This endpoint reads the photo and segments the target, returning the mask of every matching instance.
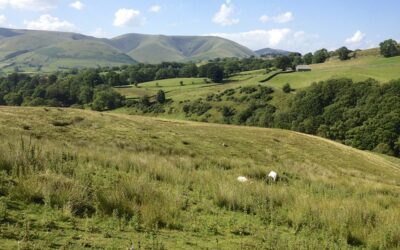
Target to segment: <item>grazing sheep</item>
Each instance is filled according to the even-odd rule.
[[[248,179],[247,178],[243,176],[239,176],[237,179],[239,182],[244,183],[248,181]]]
[[[278,176],[276,172],[275,171],[271,171],[268,175],[268,178],[270,178],[275,182],[276,181]]]

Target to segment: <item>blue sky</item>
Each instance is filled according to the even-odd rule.
[[[400,0],[328,0],[324,1],[308,0],[200,0],[156,0],[152,1],[138,0],[114,0],[110,1],[88,0],[0,0],[0,26],[5,27],[67,31],[72,31],[100,37],[112,37],[127,33],[136,33],[178,35],[216,35],[228,38],[254,49],[269,47],[304,52],[313,51],[322,47],[332,49],[345,45],[352,49],[375,47],[383,40],[389,38],[400,40],[400,16],[398,12],[400,8]]]

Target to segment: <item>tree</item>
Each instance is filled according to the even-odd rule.
[[[113,109],[117,108],[122,106],[123,100],[123,96],[122,96],[118,93],[114,91],[110,88],[111,89],[103,89],[97,90],[94,96],[94,100],[92,104],[92,109],[97,111],[101,111]]]
[[[289,83],[286,83],[282,88],[283,92],[285,93],[289,93],[293,90],[292,89]]]
[[[183,77],[196,77],[198,74],[198,69],[196,65],[192,63],[189,63],[182,67],[182,69],[180,71],[180,75]]]
[[[12,106],[20,106],[22,104],[23,100],[22,96],[18,93],[13,92],[6,94],[4,97],[4,101],[5,101],[7,105]]]
[[[380,43],[380,49],[381,55],[383,55],[385,57],[391,57],[396,56],[400,54],[399,51],[398,44],[395,40],[391,39],[387,40],[383,41],[385,42]]]
[[[327,50],[326,49],[322,49],[317,51],[314,53],[313,59],[313,63],[323,63],[329,58],[329,54]]]
[[[210,78],[213,82],[218,83],[222,83],[222,82],[224,78],[224,72],[223,68],[217,65],[211,65],[208,69],[207,73],[207,77]]]
[[[116,86],[121,85],[120,82],[120,76],[119,74],[114,72],[115,71],[111,71],[107,74],[106,78],[107,76],[107,81],[110,86]]]
[[[240,69],[238,63],[239,62],[234,61],[230,61],[226,63],[224,67],[224,73],[229,76],[230,75],[231,75],[240,71]]]
[[[305,64],[309,65],[312,64],[313,59],[313,55],[310,51],[310,53],[308,53],[303,56],[303,60]]]
[[[156,98],[157,102],[161,104],[165,103],[166,99],[165,92],[163,90],[159,90],[156,96]]]
[[[287,68],[293,66],[291,65],[291,61],[290,57],[286,56],[280,56],[275,59],[275,67],[282,70],[286,70]]]
[[[295,52],[291,52],[290,54],[289,52],[289,59],[290,57],[292,67],[296,67],[298,65],[303,64],[303,62],[302,55],[299,53]]]
[[[78,98],[79,102],[82,104],[87,104],[91,102],[92,102],[93,94],[93,89],[90,87],[85,85],[80,88],[80,92]]]
[[[336,51],[338,55],[340,60],[345,61],[343,60],[348,60],[350,58],[349,55],[352,51],[350,50],[346,47],[342,47],[340,48]]]

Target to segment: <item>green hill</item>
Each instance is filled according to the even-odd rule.
[[[399,218],[400,164],[398,159],[357,150],[328,140],[289,131],[199,123],[55,108],[22,108],[0,107],[0,244],[4,249],[27,248],[39,249],[58,248],[108,248],[125,249],[133,245],[147,249],[256,249],[269,248],[278,249],[299,248],[353,249],[358,248],[395,249],[400,246],[400,227],[395,218]],[[266,182],[265,175],[272,170],[277,171],[280,179],[277,183]],[[239,184],[237,176],[246,176],[251,181]]]
[[[284,55],[286,56],[290,54],[290,52],[288,51],[276,49],[266,48],[262,49],[261,49],[254,51],[258,56],[273,56]]]
[[[252,51],[238,44],[228,40],[216,37],[194,37],[129,34],[112,39],[101,39],[74,33],[8,29],[0,28],[0,69],[9,72],[17,68],[21,71],[27,72],[40,70],[45,72],[50,71],[75,68],[107,66],[115,66],[135,63],[136,61],[148,63],[159,63],[165,61],[199,61],[223,57],[246,57],[255,55]]]
[[[61,69],[74,68],[104,66],[109,66],[136,63],[133,59],[99,39],[78,34],[70,33],[42,31],[18,30],[0,29],[0,62],[4,70],[14,70],[15,67],[19,67],[23,71],[35,71],[39,68],[44,71],[49,71]]]
[[[400,76],[400,56],[388,58],[380,57],[378,49],[372,49],[358,52],[356,58],[346,61],[341,61],[337,59],[333,59],[321,64],[316,64],[310,65],[313,71],[309,72],[298,72],[290,74],[281,74],[266,83],[267,85],[278,88],[281,88],[284,84],[289,83],[293,88],[298,89],[309,86],[311,83],[336,78],[349,78],[355,81],[361,81],[370,78],[383,82],[387,82],[394,79],[398,79]]]
[[[134,59],[141,62],[150,63],[159,63],[163,61],[192,61],[207,60],[216,58],[233,57],[238,57],[240,58],[255,55],[252,51],[243,46],[223,38],[216,37],[190,36],[174,36],[154,35],[128,34],[115,38],[111,39],[110,44],[118,48],[129,55]]]

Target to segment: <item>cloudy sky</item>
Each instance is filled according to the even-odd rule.
[[[288,0],[150,0],[103,0],[0,0],[0,27],[69,31],[77,32],[100,37],[113,37],[126,33],[136,33],[178,35],[215,35],[225,37],[240,43],[252,49],[258,49],[268,47],[304,52],[313,51],[322,47],[332,49],[345,45],[353,49],[375,47],[383,40],[389,38],[400,40],[400,34],[399,30],[400,16],[398,12],[400,8],[400,1],[396,0]]]

